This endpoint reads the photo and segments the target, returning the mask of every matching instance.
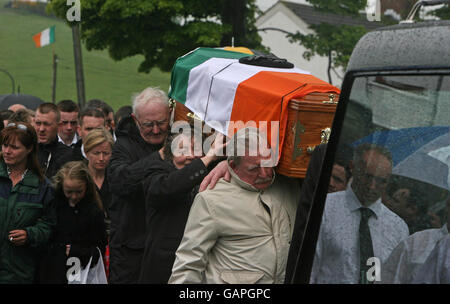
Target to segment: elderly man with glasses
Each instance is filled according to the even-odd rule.
[[[151,154],[162,147],[169,131],[170,108],[168,98],[164,91],[154,88],[147,88],[135,97],[133,101],[133,111],[132,115],[121,120],[116,130],[117,140],[113,148],[111,160],[107,175],[112,195],[112,200],[109,210],[111,218],[110,251],[110,283],[134,283],[138,282],[144,248],[145,232],[145,197],[143,191],[142,182],[151,171],[153,159]]]

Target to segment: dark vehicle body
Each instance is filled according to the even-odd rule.
[[[358,43],[353,51],[345,76],[339,101],[333,124],[332,131],[325,156],[300,250],[298,253],[292,277],[288,283],[309,283],[324,210],[331,173],[336,154],[345,146],[352,145],[375,132],[388,132],[405,129],[450,126],[450,21],[426,21],[428,22],[402,24],[380,28],[366,34]],[[436,205],[442,206],[443,197],[448,197],[448,184],[441,186],[431,181],[423,179],[419,182],[438,191],[435,198],[428,198],[427,213]],[[428,224],[422,230],[439,227]],[[431,175],[437,175],[438,170],[431,170]],[[403,157],[398,165],[394,162],[393,168],[405,161]],[[407,159],[412,154],[404,151]],[[402,152],[406,145],[397,148]],[[427,174],[425,170],[419,174],[423,176]],[[444,223],[447,218],[443,217],[440,224]],[[415,179],[414,173],[407,178]],[[342,283],[338,281],[330,283]]]

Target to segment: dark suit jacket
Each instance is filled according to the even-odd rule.
[[[38,144],[37,157],[38,155],[38,161],[45,175],[49,178],[53,177],[58,171],[66,162],[79,159],[74,158],[72,148],[69,147],[59,142],[57,137],[50,143],[45,145],[41,143]]]

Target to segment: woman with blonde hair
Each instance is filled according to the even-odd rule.
[[[106,169],[110,162],[114,141],[110,132],[104,127],[90,131],[83,141],[84,152],[88,161],[88,168],[91,175],[92,176],[103,205],[105,213],[107,225],[107,229],[109,232],[109,211],[111,196],[108,183],[106,176]]]
[[[53,184],[56,194],[57,224],[48,254],[44,260],[41,273],[41,283],[67,283],[67,273],[68,267],[66,263],[69,258],[74,257],[79,258],[82,268],[86,266],[91,256],[93,257],[91,267],[96,264],[99,256],[97,246],[104,254],[106,243],[106,232],[104,218],[103,207],[95,186],[93,179],[90,174],[87,166],[81,161],[73,161],[65,164],[57,173],[53,178]]]

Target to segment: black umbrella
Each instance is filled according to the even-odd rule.
[[[21,104],[25,106],[27,108],[32,110],[36,110],[39,105],[45,102],[38,97],[32,95],[24,94],[9,94],[7,95],[0,95],[0,110],[8,109],[8,107],[14,104]]]

